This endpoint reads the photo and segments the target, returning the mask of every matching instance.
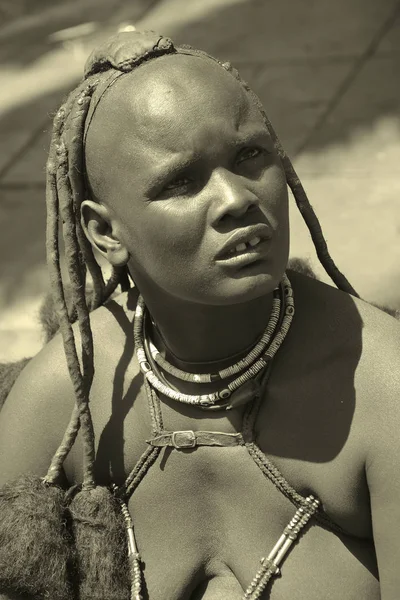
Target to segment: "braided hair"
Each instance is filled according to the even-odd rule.
[[[119,286],[124,290],[131,288],[131,281],[126,267],[114,267],[109,280],[105,283],[100,266],[96,261],[91,244],[84,234],[80,220],[80,205],[90,192],[85,177],[84,142],[88,124],[103,93],[115,79],[130,72],[145,61],[170,53],[180,53],[199,56],[216,62],[238,80],[260,111],[283,165],[287,182],[294,196],[297,205],[311,235],[319,260],[337,287],[353,295],[358,296],[345,277],[337,268],[330,255],[317,218],[289,158],[285,152],[259,100],[239,74],[229,63],[223,63],[203,52],[187,46],[174,47],[172,41],[150,32],[142,33],[136,31],[120,33],[92,53],[86,65],[84,79],[69,96],[54,118],[53,130],[47,167],[47,258],[55,307],[60,325],[68,367],[76,397],[76,405],[62,442],[53,459],[45,480],[49,483],[54,483],[58,477],[65,459],[74,443],[78,430],[82,429],[84,452],[84,474],[83,487],[90,489],[95,488],[94,471],[95,456],[93,427],[89,406],[89,394],[94,372],[94,348],[89,315],[90,311],[102,305]],[[64,244],[69,283],[63,281],[60,265],[60,247],[61,237]],[[82,361],[78,360],[78,352],[72,326],[73,320],[77,320],[80,333]],[[93,282],[93,292],[89,300],[85,292],[88,272]],[[68,310],[65,298],[65,285],[70,285],[72,309]]]

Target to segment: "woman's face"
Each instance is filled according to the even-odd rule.
[[[272,291],[281,278],[287,263],[289,246],[288,199],[285,175],[261,115],[241,86],[232,76],[210,60],[178,54],[157,59],[120,78],[106,93],[100,102],[87,136],[86,161],[89,181],[96,199],[109,208],[114,220],[114,232],[129,252],[129,268],[142,294],[160,292],[186,301],[209,305],[232,304],[247,301]],[[232,254],[223,251],[232,236],[235,249]]]

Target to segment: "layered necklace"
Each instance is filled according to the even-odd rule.
[[[134,338],[136,353],[140,368],[151,387],[167,397],[178,402],[194,405],[209,410],[229,409],[248,401],[254,393],[255,387],[260,385],[263,376],[267,372],[273,358],[285,339],[291,324],[294,313],[294,304],[292,287],[288,278],[285,274],[280,285],[274,290],[271,313],[265,330],[261,337],[244,357],[224,369],[211,373],[193,373],[184,371],[169,363],[156,347],[148,334],[146,325],[149,315],[142,296],[139,296],[135,312],[134,327]],[[220,382],[219,390],[211,393],[194,395],[182,393],[167,381],[160,369],[179,380],[200,384]],[[225,380],[233,377],[238,375],[226,385]]]

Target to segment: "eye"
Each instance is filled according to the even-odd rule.
[[[173,180],[168,183],[164,188],[164,190],[169,191],[179,191],[183,189],[185,189],[189,186],[191,182],[188,178],[184,177],[180,177]]]
[[[245,149],[241,151],[238,160],[239,164],[240,163],[244,161],[253,159],[257,158],[264,153],[263,152],[262,150],[258,148],[245,148]]]

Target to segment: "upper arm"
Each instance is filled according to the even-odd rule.
[[[384,329],[386,343],[382,342],[376,349],[376,363],[372,373],[371,385],[376,390],[373,404],[369,406],[369,414],[366,420],[366,473],[370,496],[373,533],[380,578],[382,600],[394,600],[398,598],[400,586],[400,571],[398,567],[400,560],[400,540],[398,532],[398,525],[400,521],[400,328],[397,323],[393,322],[391,331]]]
[[[14,385],[0,413],[0,489],[4,483],[23,475],[44,476],[49,468],[51,460],[61,441],[69,421],[74,405],[74,395],[66,364],[60,337],[58,336],[27,364]]]

